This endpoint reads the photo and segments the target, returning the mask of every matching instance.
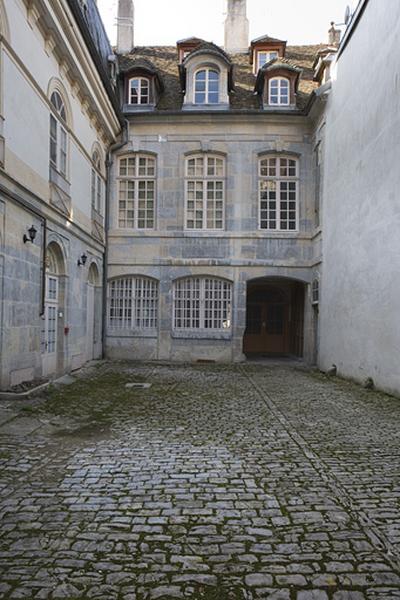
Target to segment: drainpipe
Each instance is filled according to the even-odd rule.
[[[128,143],[129,135],[129,121],[125,119],[125,125],[122,132],[122,141],[111,145],[108,149],[106,163],[106,186],[105,209],[105,248],[103,256],[103,278],[102,301],[103,310],[102,311],[102,358],[105,358],[106,339],[107,319],[107,296],[108,274],[108,236],[110,224],[110,210],[109,206],[111,194],[110,179],[111,170],[113,163],[113,153],[124,147]]]

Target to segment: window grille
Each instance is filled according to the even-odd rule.
[[[298,229],[298,160],[282,157],[267,157],[259,160],[259,191],[260,213],[260,228],[268,230],[294,231]]]
[[[119,160],[119,217],[118,222],[120,228],[147,229],[154,229],[155,223],[155,159],[151,157],[142,155],[136,155],[122,158]]]
[[[213,330],[222,331],[231,329],[231,304],[232,286],[230,282],[215,278],[201,278],[191,277],[176,281],[174,287],[174,328],[177,330]]]
[[[195,156],[186,159],[186,229],[195,229],[218,230],[224,229],[225,193],[225,161],[223,158],[214,156]]]
[[[109,327],[113,329],[142,330],[156,329],[158,322],[158,283],[151,279],[143,277],[130,278],[120,278],[109,283]]]

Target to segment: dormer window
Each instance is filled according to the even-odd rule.
[[[269,104],[272,105],[286,105],[286,106],[290,104],[290,83],[288,79],[279,77],[275,77],[269,81]]]
[[[212,43],[203,42],[200,46],[194,48],[179,67],[181,85],[184,96],[182,110],[206,111],[227,110],[229,106],[229,94],[233,89],[233,67],[227,54],[219,47]],[[179,48],[181,52],[189,48]]]
[[[261,68],[267,63],[272,60],[276,58],[278,58],[279,55],[277,51],[269,51],[271,52],[264,51],[260,51],[258,52],[257,53],[257,71]]]
[[[195,104],[218,104],[219,100],[219,86],[220,80],[218,71],[208,68],[195,72]]]
[[[150,84],[149,80],[145,78],[137,77],[129,80],[129,104],[134,105],[145,105],[149,104],[150,100]]]

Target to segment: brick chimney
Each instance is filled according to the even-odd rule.
[[[118,5],[117,30],[117,54],[126,54],[131,52],[134,47],[134,7],[133,0],[119,0]]]
[[[247,0],[228,0],[227,17],[225,23],[225,50],[230,53],[241,52],[247,52],[249,45],[249,23],[246,12],[247,4]]]
[[[329,31],[329,46],[334,46],[338,47],[340,43],[341,39],[341,32],[340,30],[335,28],[335,23],[331,21],[331,27]]]

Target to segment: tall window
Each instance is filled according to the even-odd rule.
[[[150,83],[148,79],[144,78],[137,77],[129,80],[129,103],[142,105],[149,104],[150,100]]]
[[[195,229],[220,230],[224,228],[225,181],[225,159],[214,155],[199,155],[186,158],[186,229]]]
[[[204,277],[189,277],[175,282],[174,287],[174,328],[177,330],[218,330],[222,331],[230,329],[231,325],[231,307],[232,286],[230,282],[221,279]]]
[[[66,122],[66,111],[64,103],[59,93],[55,91],[51,96],[51,103],[55,114],[50,114],[50,163],[60,174],[66,177],[67,173],[67,133],[65,128]]]
[[[290,105],[290,84],[288,79],[282,78],[274,78],[269,81],[269,104],[274,105]]]
[[[99,155],[97,151],[94,151],[92,158],[92,163],[91,192],[91,200],[92,208],[96,210],[100,215],[102,211],[102,189],[103,191],[101,172],[101,160]]]
[[[195,77],[195,104],[218,104],[219,100],[219,88],[220,84],[219,79],[219,72],[213,69],[207,68],[196,72]]]
[[[119,228],[146,229],[153,229],[155,225],[155,190],[156,162],[154,157],[139,154],[121,158],[119,159],[119,222]]]
[[[272,51],[268,52],[264,51],[259,51],[257,54],[258,69],[262,68],[265,64],[274,59],[278,58],[278,52],[276,51]]]
[[[114,329],[137,330],[143,330],[156,329],[158,322],[158,282],[154,280],[144,277],[128,277],[115,280],[109,283],[109,327]]]
[[[290,157],[263,157],[259,162],[259,191],[260,213],[260,229],[272,230],[295,231],[298,227],[298,161]]]

